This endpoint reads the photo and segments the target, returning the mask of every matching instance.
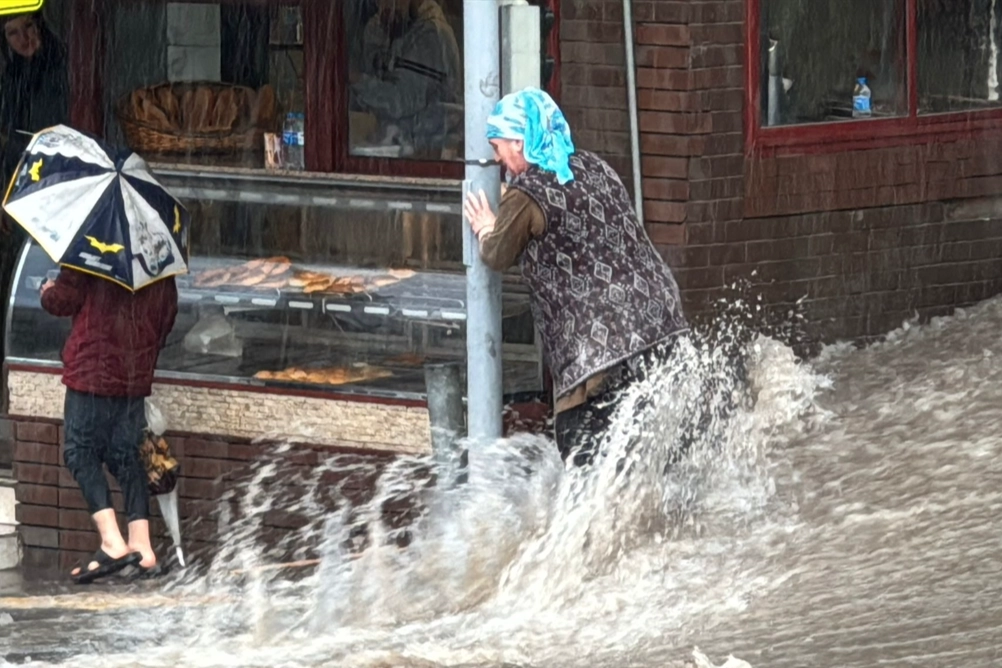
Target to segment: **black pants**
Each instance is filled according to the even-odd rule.
[[[128,522],[148,519],[150,506],[147,474],[141,462],[139,450],[145,425],[145,403],[143,397],[110,397],[81,393],[67,388],[64,407],[65,441],[63,455],[67,467],[78,484],[91,514],[113,507],[111,494],[104,470],[104,465],[122,488]]]
[[[591,464],[598,453],[598,445],[606,434],[627,388],[634,383],[645,381],[653,368],[670,360],[674,347],[686,335],[681,335],[664,344],[660,344],[610,370],[601,393],[590,398],[583,404],[557,414],[555,421],[555,438],[564,461],[572,457],[576,467]],[[719,390],[743,385],[745,380],[744,357],[734,356],[726,369],[704,375],[702,379],[702,394],[704,401],[688,409],[682,417],[683,430],[671,451],[667,464],[669,468],[684,458],[698,438],[705,438],[715,425],[718,429],[736,409],[737,404],[729,394]],[[643,419],[643,414],[651,404],[650,398],[644,397],[637,402],[638,420]],[[626,445],[629,452],[636,445],[635,441]]]

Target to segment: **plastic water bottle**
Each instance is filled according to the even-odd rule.
[[[283,159],[285,168],[289,170],[300,171],[305,169],[304,151],[305,147],[305,121],[303,113],[289,112],[286,118],[283,129]]]
[[[871,106],[871,91],[867,84],[866,77],[859,77],[853,93],[853,109],[852,116],[855,118],[864,118],[871,117],[872,113]]]

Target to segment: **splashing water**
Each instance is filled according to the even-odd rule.
[[[771,586],[750,566],[775,538],[796,524],[796,509],[776,496],[774,445],[823,425],[826,414],[815,406],[817,395],[831,384],[775,340],[759,337],[743,348],[719,344],[719,334],[681,340],[671,359],[625,393],[593,467],[566,469],[551,441],[527,435],[470,447],[466,484],[456,484],[456,466],[426,457],[400,457],[382,466],[343,456],[311,469],[289,465],[289,448],[280,448],[222,500],[217,516],[224,540],[207,571],[173,580],[163,592],[173,604],[118,611],[95,619],[91,638],[108,640],[98,652],[73,658],[73,666],[449,666],[454,665],[621,666],[654,652],[660,666],[675,657],[682,666],[687,644],[722,613],[741,611]],[[275,544],[264,534],[265,519],[278,511],[304,518],[303,527]],[[267,565],[317,554],[321,557],[315,571],[271,569]],[[673,464],[673,451],[686,435],[692,440],[688,456]],[[370,501],[357,503],[357,490],[375,480],[375,492]],[[745,358],[747,384],[735,372],[734,357]],[[387,508],[405,509],[405,523]]]

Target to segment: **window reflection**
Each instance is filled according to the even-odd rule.
[[[919,0],[917,4],[919,103],[920,113],[931,113],[970,110],[999,105],[999,9],[995,0]]]
[[[264,167],[264,133],[280,134],[287,115],[304,113],[304,58],[301,15],[298,6],[268,6],[257,3],[115,3],[106,20],[108,42],[105,77],[107,136],[156,162],[187,162],[221,166]]]
[[[862,115],[875,118],[907,114],[906,86],[905,15],[905,0],[761,0],[761,124],[769,126],[848,120]],[[859,79],[863,79],[871,94],[869,114],[853,113]]]
[[[358,156],[415,158],[436,160],[455,158],[462,153],[463,112],[462,108],[463,88],[461,44],[461,3],[456,0],[356,0],[345,4],[346,33],[351,41],[349,60],[351,153]]]

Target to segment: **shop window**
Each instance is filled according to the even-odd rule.
[[[999,11],[994,0],[919,0],[917,4],[917,23],[918,107],[919,113],[937,113],[981,109],[999,106],[999,24]]]
[[[746,109],[746,138],[749,150],[793,147],[801,145],[835,149],[848,143],[875,142],[885,145],[908,141],[908,137],[967,132],[994,126],[1002,119],[999,98],[999,19],[995,0],[748,0],[748,105]]]
[[[463,143],[462,0],[354,0],[344,3],[343,15],[348,52],[349,155],[356,157],[381,158],[407,158],[423,160],[455,160],[463,155]]]
[[[870,90],[870,118],[892,117],[907,114],[907,98],[905,92],[904,0],[761,0],[763,36],[761,43],[763,68],[762,120],[767,126],[849,120],[860,117],[860,111],[853,108],[854,94],[861,78]]]
[[[198,223],[192,227],[190,273],[177,277],[179,308],[178,318],[158,362],[158,371],[173,379],[245,387],[249,385],[275,392],[328,392],[422,400],[425,389],[423,365],[430,362],[464,363],[466,353],[466,280],[460,271],[444,271],[462,266],[459,210],[439,213],[426,201],[414,200],[410,212],[395,211],[372,192],[368,210],[267,204],[251,206],[232,201],[183,198]],[[71,321],[52,317],[40,308],[39,286],[59,269],[36,243],[24,247],[17,264],[6,347],[9,360],[34,366],[57,364]],[[544,385],[527,291],[516,281],[504,280],[502,298],[502,354],[506,397],[538,396]]]
[[[106,61],[104,75],[105,132],[108,137],[126,145],[153,162],[263,168],[269,158],[286,167],[304,167],[300,142],[305,138],[303,24],[298,6],[227,3],[138,3],[116,2],[106,18]],[[271,148],[280,149],[283,129],[290,129],[289,115],[297,138],[283,151],[266,152],[266,139],[271,138]]]

